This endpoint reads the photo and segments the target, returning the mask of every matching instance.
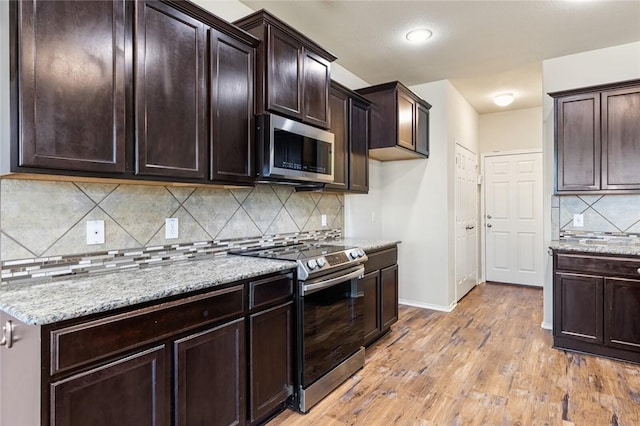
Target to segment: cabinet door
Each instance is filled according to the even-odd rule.
[[[556,273],[554,280],[554,322],[553,327],[554,335],[594,343],[603,343],[603,320],[604,304],[603,299],[603,277]]]
[[[19,165],[57,169],[117,173],[125,171],[125,18],[126,2],[98,1],[32,1],[17,2],[20,31],[20,53],[19,57],[20,91]]]
[[[136,121],[136,174],[206,179],[206,119],[205,28],[203,24],[163,3],[149,1],[137,4],[136,89],[137,114]]]
[[[634,87],[603,92],[601,96],[602,130],[602,189],[640,189],[640,135],[640,87]]]
[[[386,330],[394,323],[398,320],[398,265],[394,265],[383,269],[380,271],[381,277],[381,316],[382,330]]]
[[[210,46],[211,94],[211,127],[212,131],[211,148],[211,170],[210,179],[215,180],[237,182],[252,182],[254,178],[254,109],[253,92],[254,70],[254,49],[215,30],[211,30]]]
[[[419,103],[416,103],[416,127],[415,131],[416,137],[416,151],[428,157],[429,155],[429,110]]]
[[[244,318],[179,340],[174,343],[175,405],[175,425],[242,425],[245,420],[245,347]]]
[[[368,344],[380,335],[381,326],[380,321],[380,312],[379,308],[380,304],[380,275],[378,270],[366,274],[359,281],[359,285],[364,294],[364,309],[363,313],[364,319],[364,340],[365,344]]]
[[[165,347],[157,347],[146,351],[51,384],[51,424],[57,426],[85,425],[100,426],[125,425],[162,425],[170,423],[165,417],[165,410],[169,403],[166,392],[167,370],[165,366]]]
[[[301,43],[273,26],[269,26],[267,70],[267,97],[266,101],[267,109],[296,118],[302,119],[302,68],[300,60],[302,56],[302,47]]]
[[[640,317],[637,312],[640,307],[640,281],[636,280],[614,279],[605,278],[605,305],[606,309],[605,320],[605,343],[607,346],[640,352]]]
[[[349,140],[350,148],[349,187],[350,191],[364,193],[368,192],[368,169],[369,125],[369,107],[350,100],[350,135]]]
[[[398,106],[398,144],[401,146],[411,150],[415,150],[414,122],[415,118],[415,103],[412,98],[401,90],[398,90],[398,100],[397,98]]]
[[[292,393],[292,338],[293,334],[292,325],[292,301],[282,305],[250,316],[250,382],[250,396],[249,419],[253,422],[270,413],[285,401]]]
[[[556,99],[556,108],[557,190],[600,190],[601,166],[600,160],[601,152],[600,115],[600,93],[590,93]]]
[[[334,135],[334,183],[325,185],[327,189],[347,190],[349,184],[348,180],[349,176],[349,153],[348,128],[349,119],[348,115],[349,101],[347,94],[341,91],[332,88],[329,95],[330,107],[330,130]]]
[[[329,128],[329,97],[330,75],[330,62],[324,59],[310,50],[303,48],[302,52],[303,64],[303,78],[302,82],[303,94],[303,121],[313,125],[325,128]]]

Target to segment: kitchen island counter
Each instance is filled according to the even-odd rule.
[[[26,324],[35,325],[43,325],[103,312],[196,291],[212,288],[241,280],[295,268],[295,262],[227,255],[217,255],[209,258],[176,262],[166,265],[149,267],[141,269],[93,275],[85,275],[64,279],[4,284],[0,285],[0,309]]]

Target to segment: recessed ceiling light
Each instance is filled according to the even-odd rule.
[[[514,100],[514,96],[513,93],[505,93],[497,95],[494,98],[494,103],[499,106],[507,106],[511,104]]]
[[[416,30],[409,31],[406,35],[406,39],[412,42],[416,42],[425,41],[432,37],[432,31],[431,31],[427,29],[414,29]]]

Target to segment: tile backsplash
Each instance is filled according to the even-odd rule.
[[[552,218],[553,232],[552,239],[557,239],[563,232],[572,233],[578,233],[583,232],[587,233],[640,234],[640,195],[556,195],[552,201]],[[573,222],[573,214],[583,214],[584,227],[574,227]]]
[[[251,188],[225,189],[200,187],[196,188],[163,186],[0,179],[0,261],[8,260],[129,249],[217,240],[255,237],[343,227],[343,195],[315,192],[297,192],[290,186],[261,184]],[[103,220],[105,224],[105,244],[86,245],[86,224],[87,220]],[[174,217],[179,219],[179,238],[166,240],[164,229],[165,218]],[[327,215],[327,226],[321,226],[321,214]]]

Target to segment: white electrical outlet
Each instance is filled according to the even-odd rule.
[[[372,223],[376,223],[376,216],[375,211],[372,211],[371,214],[371,221]]]
[[[179,238],[179,222],[178,218],[166,218],[165,221],[165,239],[175,239]]]
[[[104,220],[96,220],[94,221],[86,221],[86,237],[87,245],[91,245],[104,244],[105,240],[104,227]]]
[[[576,227],[584,227],[584,215],[582,214],[574,214],[573,217],[573,226]]]
[[[326,227],[327,225],[327,218],[326,214],[322,214],[321,217],[321,226]]]

